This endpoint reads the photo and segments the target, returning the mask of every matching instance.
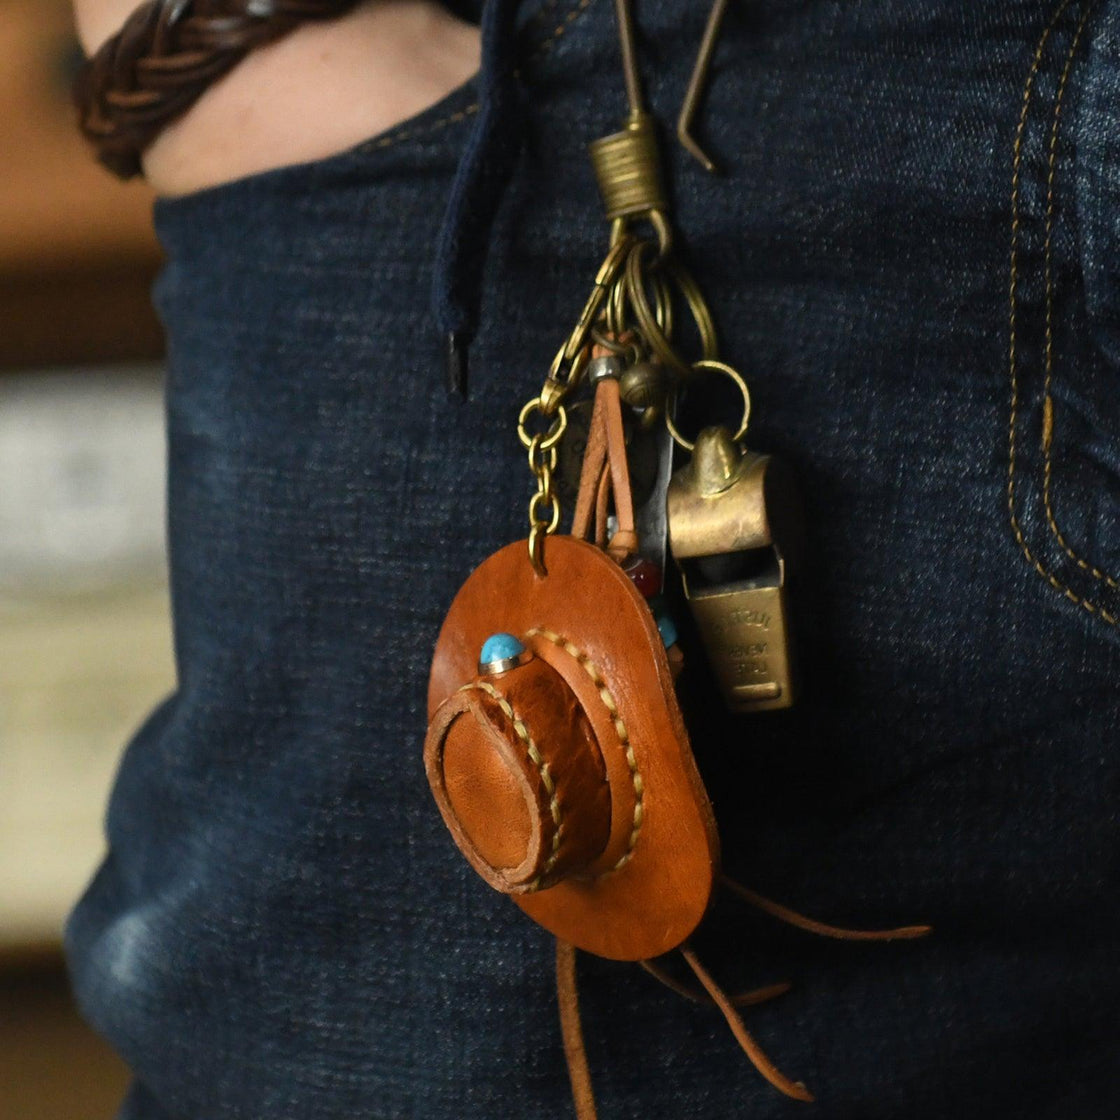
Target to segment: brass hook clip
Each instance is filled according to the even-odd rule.
[[[682,146],[710,172],[717,170],[715,164],[695,139],[692,130],[702,99],[710,78],[711,64],[730,0],[714,0],[705,28],[677,121],[676,135]],[[639,131],[652,127],[645,103],[637,54],[632,0],[615,0],[615,7],[623,74],[629,107],[628,129]],[[631,174],[625,176],[631,180],[649,177]]]
[[[716,166],[691,133],[700,102],[709,80],[711,63],[724,17],[730,0],[714,0],[701,42],[696,61],[684,98],[677,124],[677,137],[682,146],[702,164],[707,171],[714,173]]]

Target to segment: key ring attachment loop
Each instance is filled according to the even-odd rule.
[[[628,256],[626,268],[626,289],[627,299],[637,321],[639,331],[659,360],[682,377],[688,377],[694,366],[682,359],[671,343],[672,316],[660,309],[661,301],[657,299],[659,315],[651,306],[645,289],[646,269],[644,258],[649,242],[639,242]],[[671,257],[650,271],[650,276],[671,279],[686,302],[700,337],[703,361],[714,361],[718,348],[714,322],[698,285],[684,266],[676,258]],[[670,297],[664,303],[671,308]],[[662,329],[662,322],[668,324],[668,329]]]
[[[739,427],[732,438],[736,442],[742,439],[748,428],[751,412],[751,401],[750,392],[745,380],[739,372],[725,362],[709,359],[703,359],[692,364],[691,371],[693,375],[703,372],[721,373],[733,381],[742,395],[744,407],[742,419]],[[695,441],[688,440],[680,434],[673,417],[678,389],[676,386],[672,391],[665,418],[667,428],[674,441],[686,451],[691,452],[695,449]]]
[[[552,413],[546,410],[543,393],[524,404],[518,419],[518,437],[523,447],[528,451],[535,449],[546,452],[555,449],[567,428],[567,413],[563,405],[558,402]],[[545,432],[532,435],[527,431],[527,424],[535,412],[552,421],[549,427]]]
[[[654,263],[659,264],[670,257],[673,249],[673,232],[672,225],[665,213],[659,209],[651,209],[640,213],[641,219],[648,222],[657,237],[657,255]],[[610,242],[612,247],[629,236],[632,240],[634,236],[630,229],[631,216],[614,218],[611,223],[610,232]]]
[[[633,336],[633,332],[619,332],[615,330],[608,324],[606,331],[597,327],[590,333],[595,346],[601,348],[622,361],[624,368],[632,365],[639,361],[642,355],[641,346]],[[619,337],[628,337],[628,341],[624,342],[619,341]]]
[[[607,304],[606,315],[606,334],[619,338],[629,335],[644,336],[640,319],[636,330],[631,326],[629,313],[629,300],[627,276],[625,270],[623,275],[616,281]],[[672,291],[663,270],[655,268],[649,276],[653,299],[652,314],[655,327],[666,340],[671,340],[673,332],[673,308]],[[649,350],[648,339],[644,339],[644,345],[638,349]],[[593,331],[593,337],[598,341],[602,331]],[[631,360],[636,361],[642,355],[636,352]],[[644,310],[648,314],[649,304],[647,299]]]
[[[612,336],[616,338],[621,337],[626,331],[626,299],[624,273],[622,278],[616,279],[608,298],[604,316],[605,322],[605,331],[597,327],[592,333],[597,342],[601,344],[600,337]]]

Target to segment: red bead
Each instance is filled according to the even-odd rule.
[[[662,573],[660,567],[651,560],[639,556],[632,559],[627,563],[624,570],[644,598],[650,599],[661,593],[662,585]]]

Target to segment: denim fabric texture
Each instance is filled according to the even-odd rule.
[[[792,979],[792,992],[746,1016],[762,1047],[819,1098],[810,1106],[784,1100],[753,1071],[715,1010],[677,998],[636,967],[581,956],[581,994],[593,1077],[602,1119],[1105,1120],[1120,1114],[1120,17],[1120,1],[1044,0],[752,0],[729,11],[699,131],[723,172],[714,178],[666,144],[678,227],[717,318],[724,356],[744,369],[755,394],[750,444],[788,457],[803,481],[811,559],[804,598],[804,698],[790,713],[726,717],[702,671],[688,672],[684,696],[730,875],[821,920],[864,926],[931,921],[931,940],[882,946],[824,943],[721,897],[695,947],[728,990]],[[609,0],[527,0],[516,59],[525,97],[521,155],[489,231],[469,401],[448,399],[430,298],[440,221],[475,119],[475,81],[403,126],[345,153],[158,205],[158,227],[169,256],[156,296],[169,331],[170,545],[179,687],[128,746],[108,815],[110,855],[68,925],[68,951],[81,1007],[137,1073],[121,1120],[489,1120],[572,1115],[555,1005],[551,938],[479,879],[455,851],[429,795],[421,762],[428,659],[445,610],[472,567],[524,533],[531,481],[513,426],[582,304],[607,238],[584,145],[619,125],[625,107]],[[708,7],[693,0],[641,0],[641,51],[650,99],[663,120],[675,117]]]

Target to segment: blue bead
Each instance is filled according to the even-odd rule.
[[[488,665],[496,662],[515,659],[525,652],[525,646],[517,637],[508,633],[498,633],[489,637],[483,645],[479,659],[480,665]]]
[[[678,640],[678,633],[675,623],[670,615],[666,613],[662,613],[657,616],[656,620],[659,633],[666,648],[668,648],[676,644]]]
[[[659,614],[657,617],[657,631],[661,636],[661,641],[665,643],[666,651],[672,645],[676,645],[676,623],[674,623],[671,615],[667,614]]]

